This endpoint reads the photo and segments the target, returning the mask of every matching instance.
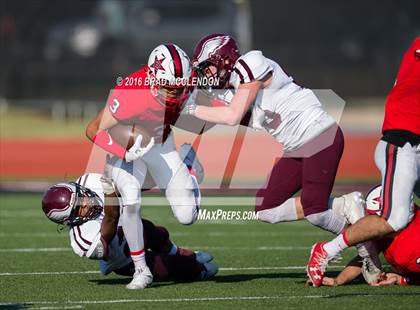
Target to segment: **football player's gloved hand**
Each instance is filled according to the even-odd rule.
[[[152,137],[149,142],[145,147],[141,147],[141,143],[144,136],[140,135],[136,138],[135,142],[131,148],[125,153],[125,157],[124,159],[128,162],[134,161],[135,160],[145,155],[154,145],[154,138]]]

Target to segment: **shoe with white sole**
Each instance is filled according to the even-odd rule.
[[[364,201],[361,193],[356,191],[357,192],[352,192],[348,194],[343,195],[344,201],[343,214],[347,221],[351,225],[355,223],[360,219],[365,216],[365,214]]]
[[[151,285],[153,281],[153,276],[149,268],[147,267],[142,268],[144,269],[137,269],[133,276],[133,277],[132,281],[128,284],[126,286],[127,289],[143,289]]]

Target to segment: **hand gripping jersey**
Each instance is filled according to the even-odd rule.
[[[275,62],[263,56],[262,52],[254,50],[247,53],[238,58],[234,66],[234,72],[232,72],[230,79],[230,84],[237,90],[241,84],[250,82],[256,80],[262,80],[268,73],[272,72],[272,81],[268,88],[264,88],[258,95],[253,108],[253,119],[259,119],[257,123],[253,122],[253,127],[257,129],[263,127],[283,145],[285,151],[292,151],[297,149],[333,125],[335,122],[333,118],[326,113],[318,99],[311,90],[303,88],[294,83],[292,77],[286,74],[284,70]]]
[[[132,74],[124,79],[120,86],[115,87],[110,93],[107,103],[108,108],[116,119],[123,123],[131,124],[136,123],[140,125],[148,131],[153,137],[160,138],[164,142],[168,136],[171,130],[170,126],[176,122],[180,112],[180,107],[173,109],[168,109],[152,95],[150,88],[150,82],[145,68]]]
[[[81,257],[85,257],[93,259],[102,259],[104,255],[104,248],[101,239],[101,234],[100,230],[104,215],[103,213],[97,218],[80,225],[71,227],[69,233],[71,246],[75,254]],[[112,270],[118,269],[130,263],[132,258],[124,252],[126,241],[120,234],[116,234],[112,241],[108,245],[108,255],[107,260],[109,269]],[[100,179],[103,175],[95,173],[91,173],[81,176],[76,182],[90,189],[98,195],[103,202],[105,198],[103,188]]]
[[[384,132],[388,130],[406,130],[417,135],[420,135],[420,37],[417,37],[409,49],[404,55],[394,86],[388,96],[385,107],[385,116],[382,131]]]

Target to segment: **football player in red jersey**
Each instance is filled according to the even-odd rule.
[[[129,246],[136,271],[132,282],[126,286],[130,289],[142,289],[152,283],[152,276],[145,259],[142,222],[139,215],[140,211],[141,189],[148,171],[160,189],[164,190],[173,212],[180,223],[187,225],[194,223],[197,219],[200,200],[200,194],[196,178],[191,174],[176,150],[173,137],[171,133],[171,126],[177,121],[184,102],[188,94],[188,83],[191,73],[189,58],[184,51],[174,44],[167,44],[156,47],[150,55],[147,66],[123,79],[120,84],[111,91],[106,106],[87,126],[86,133],[89,139],[102,148],[115,156],[110,161],[112,168],[107,172],[120,191],[124,207],[121,217],[122,227]],[[153,137],[146,146],[142,146],[142,135],[138,136],[133,145],[129,150],[115,142],[106,130],[118,123],[135,123],[147,130]]]
[[[332,286],[344,285],[352,281],[362,273],[367,283],[374,286],[393,285],[420,285],[420,233],[420,208],[413,204],[413,209],[410,213],[410,223],[399,232],[393,233],[374,241],[376,256],[381,252],[385,255],[384,256],[395,272],[383,273],[379,270],[375,278],[366,277],[364,261],[359,255],[353,258],[350,262],[336,278],[324,277],[321,285]],[[379,185],[367,195],[366,202],[367,213],[380,215],[383,207],[380,194],[382,187]]]
[[[307,268],[309,278],[315,287],[321,285],[323,276],[329,261],[346,248],[374,238],[383,237],[391,233],[400,231],[408,225],[411,205],[411,195],[415,192],[419,197],[420,193],[420,184],[419,180],[420,170],[420,37],[417,37],[404,56],[393,88],[389,94],[385,106],[385,116],[382,131],[383,135],[377,146],[375,153],[375,162],[382,175],[382,198],[383,208],[381,216],[368,216],[361,219],[330,242],[320,242],[313,246]]]

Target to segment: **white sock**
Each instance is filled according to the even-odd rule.
[[[330,197],[329,200],[329,209],[331,209],[334,211],[340,213],[338,214],[342,214],[344,213],[343,210],[345,204],[345,200],[344,197]]]
[[[258,219],[262,221],[268,222],[273,224],[281,222],[294,221],[298,219],[295,203],[295,198],[290,198],[279,206],[274,208],[258,211]]]
[[[346,221],[344,217],[334,210],[328,209],[328,210],[318,213],[308,215],[306,218],[310,223],[321,228],[325,230],[333,233],[337,235],[341,233],[345,227]]]
[[[172,246],[169,252],[168,253],[169,256],[173,256],[177,254],[178,248],[175,244],[172,244]]]
[[[332,258],[336,256],[342,252],[342,251],[348,247],[348,245],[345,238],[344,233],[342,233],[339,235],[331,241],[323,245],[323,249],[327,252],[328,256],[328,258]]]
[[[121,216],[123,232],[130,250],[131,256],[134,263],[136,269],[147,267],[145,257],[144,243],[143,234],[143,225],[140,218],[140,207],[139,203],[134,205],[128,205],[123,207],[123,211]]]
[[[135,270],[141,269],[142,270],[146,268],[147,268],[146,260],[145,255],[145,251],[143,248],[141,251],[137,252],[131,252],[131,257],[133,261],[135,268]],[[138,254],[139,253],[141,254]]]

